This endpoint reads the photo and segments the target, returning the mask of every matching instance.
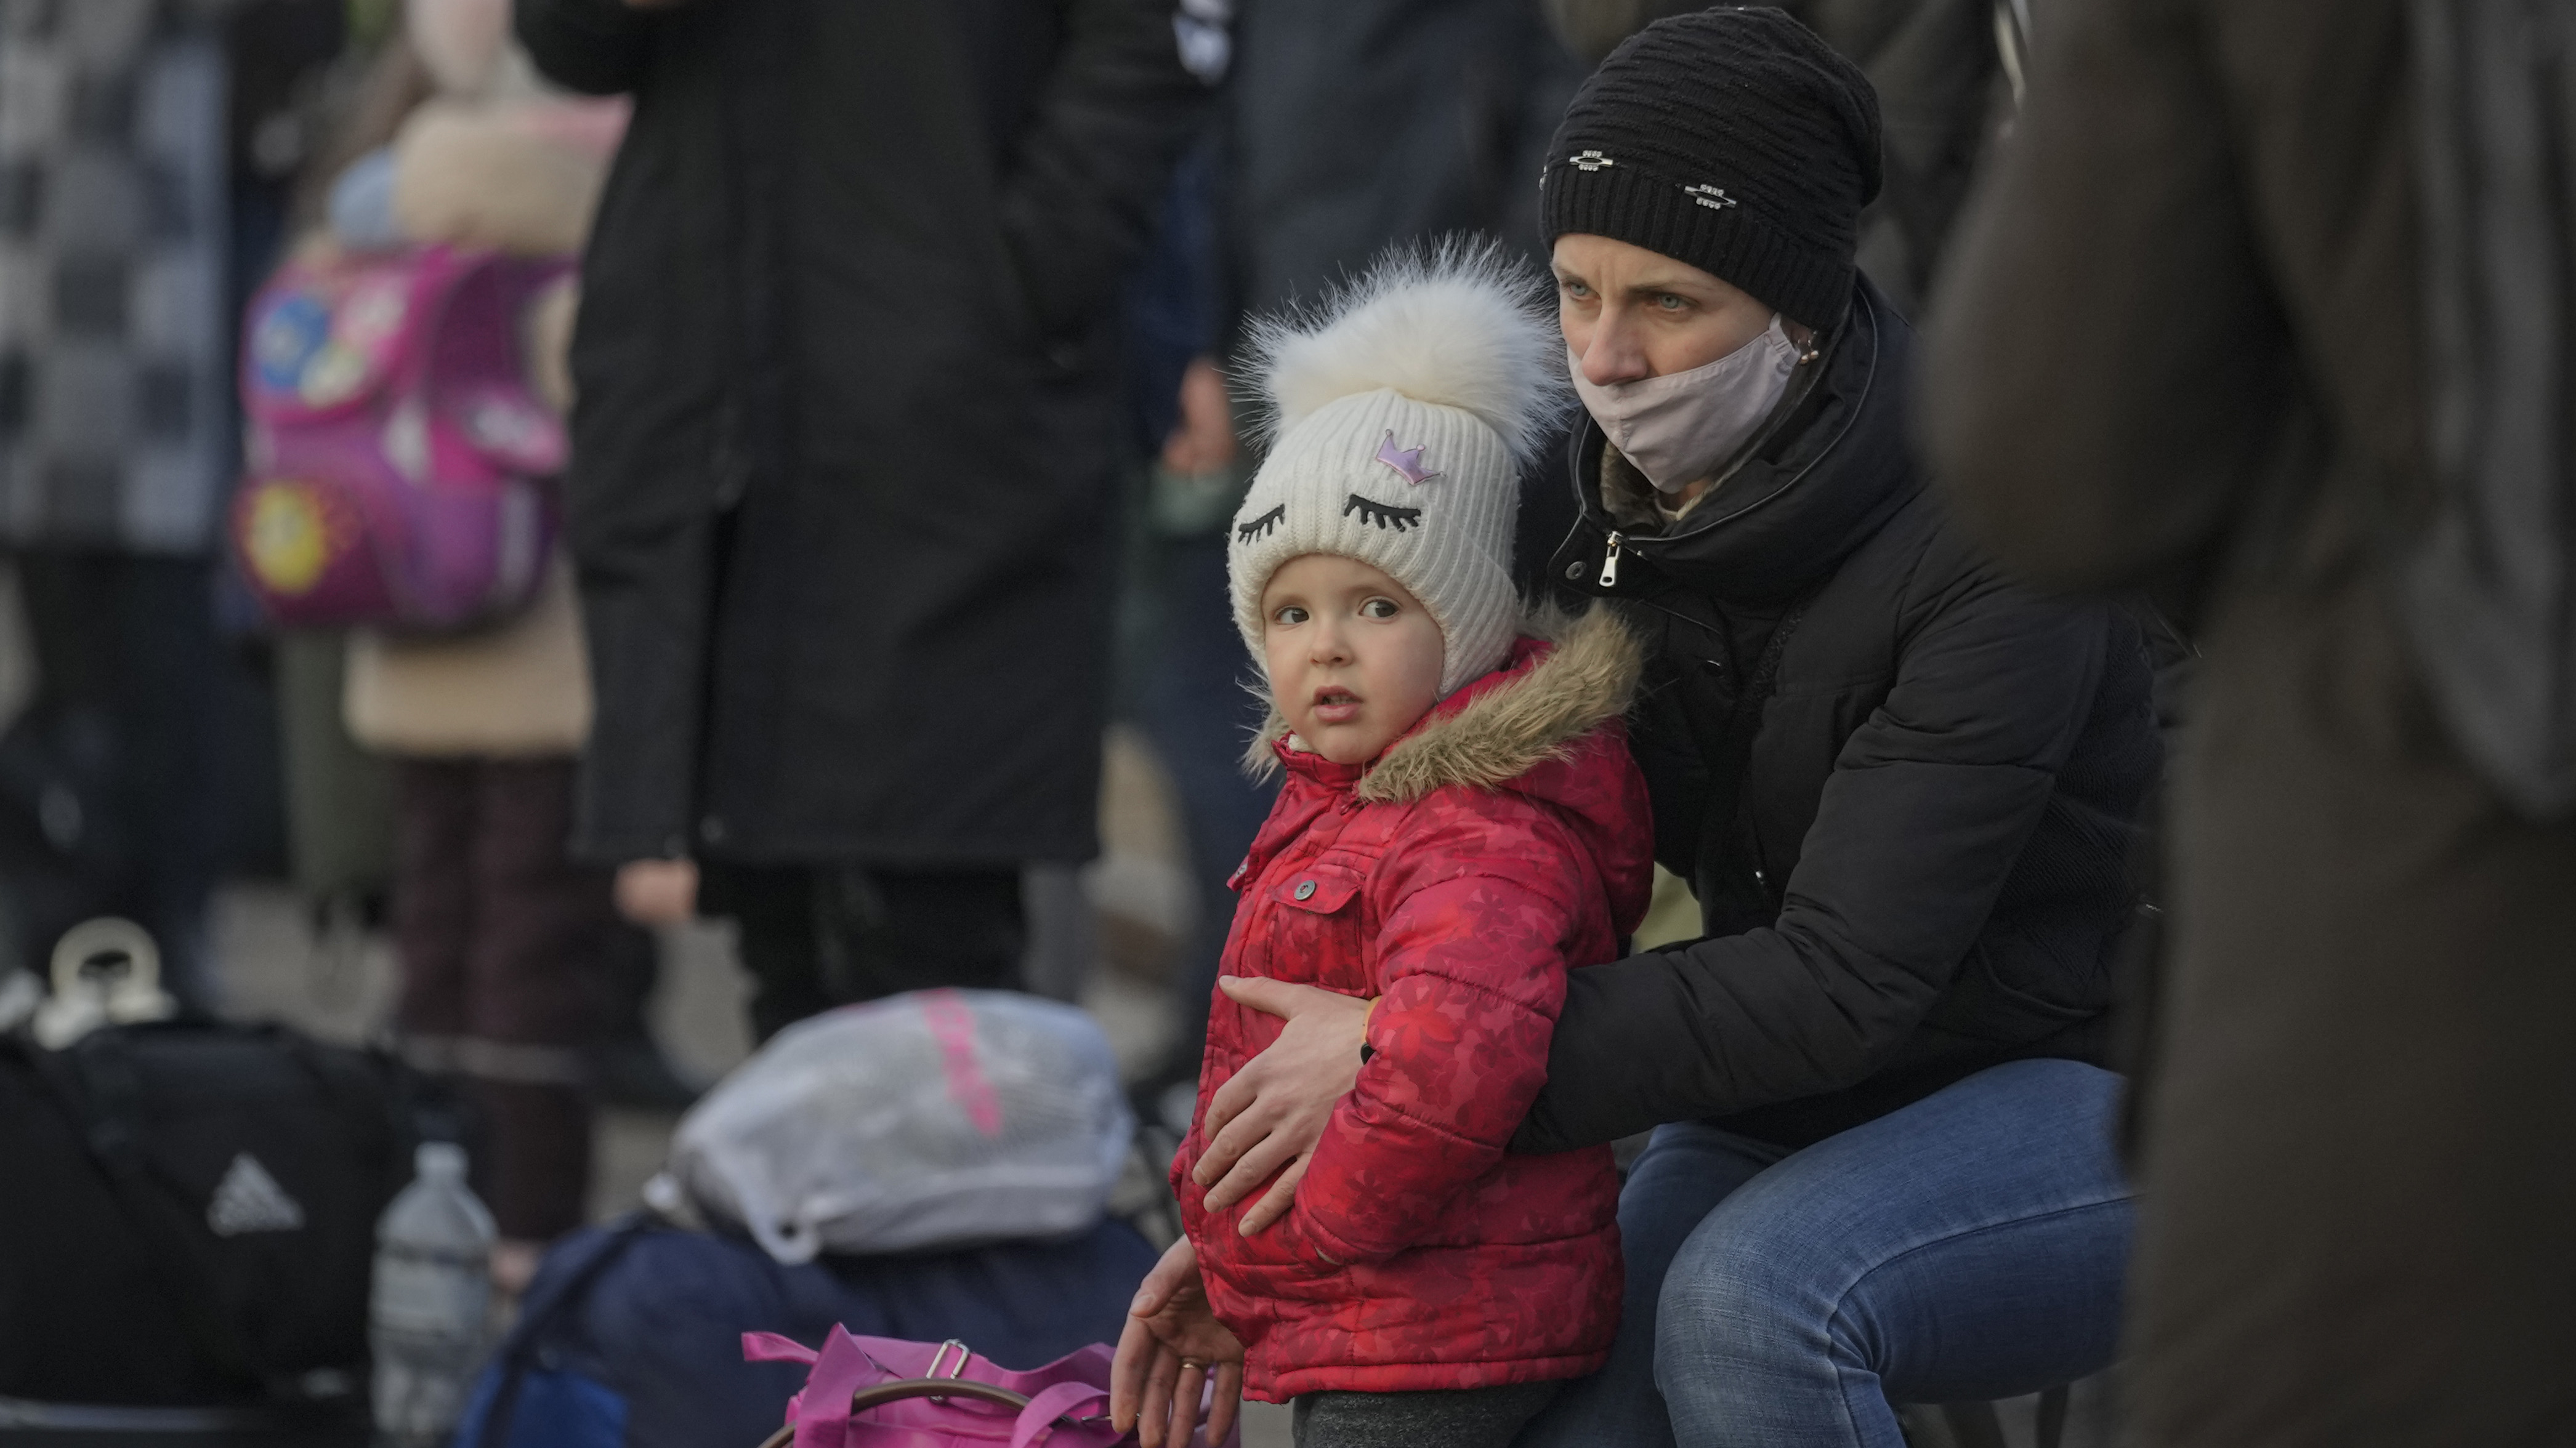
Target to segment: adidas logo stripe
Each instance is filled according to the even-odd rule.
[[[217,1236],[230,1237],[249,1233],[296,1231],[304,1227],[304,1209],[251,1154],[241,1151],[233,1159],[213,1195],[207,1211],[208,1225]]]

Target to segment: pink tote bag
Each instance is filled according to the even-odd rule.
[[[1029,1372],[1011,1372],[953,1340],[937,1345],[853,1335],[836,1325],[819,1352],[770,1333],[744,1334],[746,1360],[802,1362],[813,1366],[806,1387],[787,1407],[787,1424],[761,1448],[974,1448],[1112,1448],[1137,1441],[1112,1430],[1107,1419],[1112,1348],[1098,1343]],[[1239,1448],[1239,1431],[1212,1445],[1201,1428],[1191,1448]]]

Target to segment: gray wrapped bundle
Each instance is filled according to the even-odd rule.
[[[705,1216],[741,1225],[780,1263],[804,1263],[821,1252],[888,1253],[1072,1233],[1095,1223],[1126,1159],[1134,1128],[1108,1042],[1088,1015],[1074,1007],[1010,992],[935,990],[842,1008],[786,1028],[686,1115],[673,1142],[667,1174]]]

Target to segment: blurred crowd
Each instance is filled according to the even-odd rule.
[[[220,1008],[207,901],[223,879],[284,876],[328,928],[385,923],[398,941],[403,987],[391,1030],[415,1065],[462,1080],[499,1126],[491,1188],[505,1237],[534,1244],[578,1223],[595,1096],[674,1108],[692,1092],[644,1031],[659,926],[700,914],[733,920],[757,1038],[829,1005],[932,984],[1019,986],[1073,998],[1105,939],[1079,868],[1095,855],[1103,729],[1126,720],[1177,802],[1190,898],[1106,930],[1169,962],[1175,1045],[1137,1090],[1183,1127],[1237,863],[1269,803],[1237,765],[1255,710],[1224,599],[1224,530],[1259,453],[1228,375],[1247,318],[1316,302],[1388,248],[1475,233],[1537,257],[1532,174],[1585,68],[1675,4],[1593,0],[1095,6],[1066,21],[1039,7],[994,6],[968,40],[926,17],[835,12],[804,38],[708,7],[452,0],[11,0],[0,35],[8,67],[8,295],[0,326],[0,521],[23,657],[0,761],[0,952],[38,969],[72,923],[119,914],[154,936],[174,994]],[[396,610],[284,608],[324,521],[255,486],[265,431],[245,439],[242,367],[310,395],[336,360],[318,339],[243,342],[260,290],[429,247],[496,253],[552,268],[514,303],[527,380],[572,434],[546,509],[563,530],[528,584],[433,628]],[[1922,299],[1981,145],[2009,116],[2008,61],[1985,3],[1887,1],[1806,15],[1867,68],[1890,109],[1888,179],[1861,254],[1900,305]],[[843,103],[797,112],[745,78],[786,73],[801,52],[850,76]],[[1542,559],[1570,517],[1554,488],[1532,486],[1520,557]],[[702,30],[646,75],[642,30]],[[1026,134],[1006,176],[991,138]]]
[[[1241,372],[1255,321],[1312,308],[1387,252],[1469,234],[1542,272],[1539,178],[1570,98],[1620,43],[1689,0],[846,0],[0,0],[0,635],[0,979],[98,915],[140,923],[182,1003],[226,1009],[208,908],[227,880],[286,880],[320,927],[389,933],[400,968],[385,1041],[471,1107],[507,1291],[584,1220],[602,1101],[676,1112],[701,1091],[647,1028],[670,926],[729,921],[755,1043],[835,1006],[945,985],[1080,999],[1095,970],[1140,960],[1174,1016],[1167,1049],[1125,1083],[1141,1118],[1187,1134],[1238,871],[1276,789],[1240,767],[1262,709],[1227,594],[1227,536],[1266,446]],[[2314,1377],[2197,1408],[2191,1386],[2306,1312],[2339,1372],[2396,1331],[2367,1311],[2330,1330],[2313,1309],[2382,1267],[2459,1343],[2421,1359],[2427,1378],[2509,1385],[2551,1342],[2465,1239],[2543,1237],[2552,1196],[2499,1161],[2561,1152],[2566,1082],[2538,1063],[2565,987],[2460,967],[2465,1006],[2438,990],[2441,962],[2558,954],[2564,800],[2502,724],[2529,669],[2492,660],[2481,603],[2372,550],[2434,527],[2407,486],[2461,415],[2421,422],[2412,142],[2377,99],[2410,62],[2389,15],[2344,31],[2268,0],[2241,33],[2200,15],[2077,24],[2069,0],[1784,0],[1875,89],[1882,154],[1856,251],[1873,296],[1927,329],[1922,434],[1986,546],[2024,578],[2131,599],[2154,653],[2164,723],[2193,683],[2211,703],[2169,830],[2175,879],[2141,869],[2142,939],[2179,897],[2178,942],[2132,945],[2133,1064],[2158,1067],[2127,1128],[2172,1195],[2139,1249],[2156,1286],[2132,1322],[2171,1441],[2252,1442],[2313,1406]],[[1099,869],[1104,758],[1113,737],[1169,789],[1183,886],[1170,908],[1136,908]],[[455,452],[491,485],[433,518],[298,490],[295,460],[359,446],[389,478]],[[1558,441],[1523,479],[1515,555],[1528,597],[1576,520]],[[2500,1385],[2494,1441],[2550,1441],[2576,1408]],[[2483,1055],[2484,1085],[2375,1074],[2356,1054]],[[2436,1253],[2400,1268],[2386,1243],[2455,1212]],[[433,312],[498,350],[468,358],[421,338]],[[2398,1180],[2366,1207],[2343,1193],[2375,1153]],[[2271,1314],[2247,1290],[2269,1270],[2303,1306]],[[2460,571],[2511,550],[2469,526]],[[433,395],[450,430],[403,417]]]

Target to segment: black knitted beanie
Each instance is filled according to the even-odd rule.
[[[1556,133],[1542,174],[1541,226],[1548,243],[1567,233],[1600,235],[1638,245],[1713,273],[1796,321],[1826,329],[1840,322],[1852,291],[1858,215],[1881,187],[1880,124],[1874,91],[1862,73],[1781,9],[1715,8],[1656,21],[1621,44],[1578,91]]]

